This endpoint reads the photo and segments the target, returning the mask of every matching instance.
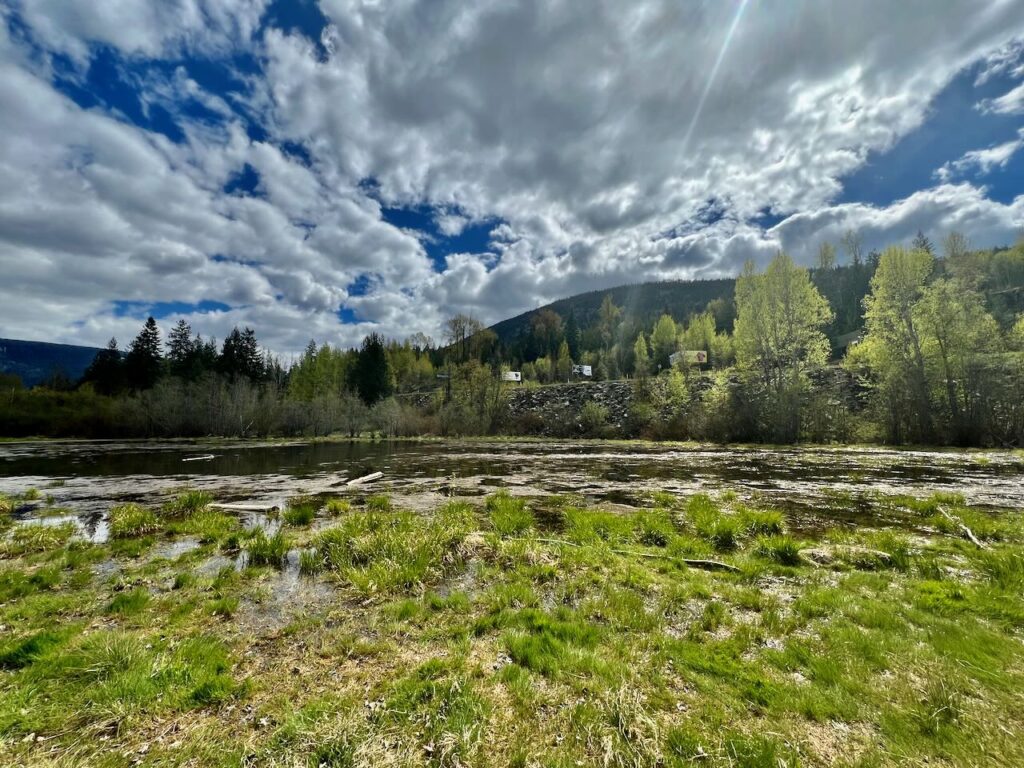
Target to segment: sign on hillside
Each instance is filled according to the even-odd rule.
[[[576,375],[580,375],[588,377],[592,377],[592,366],[588,365],[573,365],[572,369],[572,373]]]
[[[504,381],[521,382],[522,378],[522,375],[520,371],[506,371],[502,373],[502,380]]]
[[[700,365],[707,364],[708,360],[708,353],[704,350],[684,350],[670,355],[670,364],[674,366],[679,363],[694,365]]]

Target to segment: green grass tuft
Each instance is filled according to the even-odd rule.
[[[388,494],[376,494],[367,498],[365,504],[367,510],[375,512],[390,512],[393,508],[392,502]]]
[[[488,497],[486,507],[492,527],[501,537],[519,536],[527,532],[534,526],[534,520],[532,512],[527,506],[524,500],[513,497],[503,491]]]
[[[279,531],[268,537],[264,529],[260,528],[251,533],[244,547],[247,553],[247,566],[253,567],[262,566],[270,566],[280,569],[284,567],[289,547],[283,532]]]
[[[315,502],[307,501],[296,505],[287,507],[282,514],[282,518],[285,524],[295,527],[302,527],[310,525],[316,517],[316,509]]]
[[[212,495],[206,491],[196,490],[189,490],[179,494],[164,505],[163,510],[164,514],[169,517],[187,517],[205,509],[213,500]]]
[[[755,551],[761,557],[783,565],[795,566],[801,564],[802,560],[800,553],[800,543],[789,536],[781,535],[762,536],[757,540]]]
[[[138,587],[129,591],[121,592],[116,595],[107,606],[107,613],[125,616],[129,616],[137,614],[144,610],[150,601],[150,595],[147,589],[143,587]]]
[[[328,515],[333,517],[345,514],[351,511],[352,507],[351,502],[346,499],[338,498],[331,498],[326,503],[325,510]]]
[[[140,505],[132,503],[117,505],[111,509],[109,516],[109,536],[114,539],[131,538],[147,535],[157,532],[160,526],[156,516],[152,511]]]

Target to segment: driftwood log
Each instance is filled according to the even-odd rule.
[[[383,477],[383,473],[378,471],[367,475],[350,480],[345,484],[348,486],[356,486],[375,481]]]

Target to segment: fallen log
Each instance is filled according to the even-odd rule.
[[[378,471],[367,475],[350,480],[345,484],[348,486],[356,486],[375,481],[383,477],[383,472]]]
[[[279,511],[280,507],[278,505],[270,503],[212,503],[208,506],[212,508],[227,511],[267,512]]]
[[[955,526],[976,546],[980,549],[988,549],[987,545],[977,538],[971,529],[958,518],[943,509],[939,509],[940,513],[950,522]]]
[[[211,454],[202,455],[190,457],[186,457],[182,459],[183,462],[202,461],[206,461],[215,459],[215,455]]]

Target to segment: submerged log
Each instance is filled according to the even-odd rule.
[[[378,471],[367,475],[350,480],[345,484],[348,486],[356,486],[375,481],[383,477],[383,472]]]
[[[277,511],[280,509],[278,505],[270,503],[212,503],[208,506],[212,508],[227,511],[267,512]]]

